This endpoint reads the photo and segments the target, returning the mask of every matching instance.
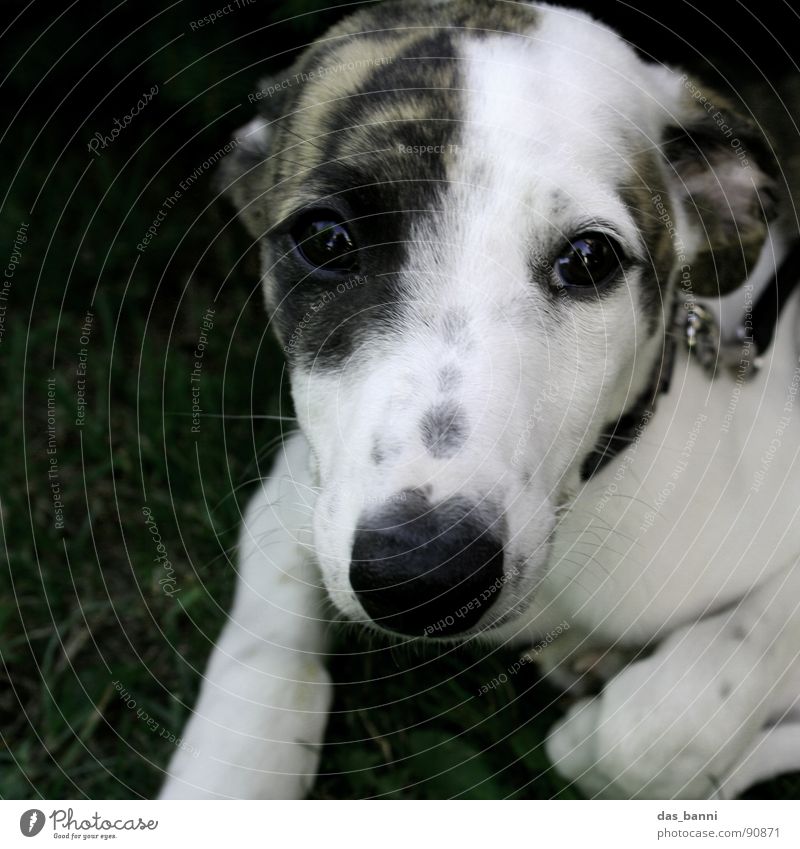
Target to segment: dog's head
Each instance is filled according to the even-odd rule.
[[[314,541],[330,596],[344,613],[408,635],[449,636],[497,626],[523,609],[545,571],[559,514],[582,485],[602,434],[651,389],[661,366],[672,305],[677,296],[719,294],[742,282],[764,239],[763,190],[768,183],[753,127],[680,74],[640,59],[621,38],[583,14],[548,6],[427,1],[382,4],[347,19],[308,49],[292,69],[257,92],[261,115],[243,130],[223,172],[226,189],[261,249],[267,306],[289,361],[297,417],[311,447],[320,489],[314,510]]]

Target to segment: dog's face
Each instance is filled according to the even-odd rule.
[[[346,614],[402,633],[436,638],[494,627],[523,611],[545,571],[558,517],[588,475],[587,464],[602,435],[651,388],[661,365],[671,305],[687,274],[734,242],[740,255],[731,279],[743,280],[742,257],[751,257],[764,233],[756,195],[766,176],[753,164],[746,173],[707,127],[707,117],[679,74],[643,61],[617,36],[582,14],[555,8],[466,2],[385,4],[350,18],[313,46],[285,77],[264,86],[264,115],[246,128],[225,172],[231,194],[261,248],[267,304],[289,362],[297,417],[312,449],[320,489],[314,515],[314,543],[332,600]],[[730,208],[703,216],[715,187]],[[701,126],[712,140],[700,151]]]

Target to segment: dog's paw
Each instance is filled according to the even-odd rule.
[[[306,797],[316,775],[331,698],[331,681],[327,670],[315,660],[281,665],[280,658],[270,658],[262,652],[241,656],[242,666],[232,662],[205,682],[202,696],[184,732],[183,738],[167,769],[167,779],[161,791],[161,799],[225,798],[296,799]]]
[[[652,665],[641,661],[627,668],[610,682],[601,695],[577,702],[550,733],[546,746],[547,753],[556,769],[576,785],[585,796],[604,798],[710,798],[716,795],[722,780],[736,758],[744,725],[736,723],[735,717],[720,718],[720,695],[717,689],[701,693],[676,676],[668,682],[653,675]]]

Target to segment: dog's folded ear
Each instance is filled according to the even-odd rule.
[[[752,120],[733,109],[726,100],[683,77],[687,108],[679,123],[667,127],[661,149],[667,161],[668,180],[687,217],[688,232],[683,235],[685,252],[691,272],[692,293],[702,298],[728,294],[745,281],[757,259],[767,235],[767,222],[775,215],[777,162],[762,128]]]
[[[280,118],[284,99],[281,95],[285,86],[268,79],[261,81],[259,91],[261,97],[258,101],[259,115],[235,132],[232,140],[233,148],[222,161],[216,175],[215,189],[234,205],[248,230],[254,238],[260,238],[268,227],[265,210],[268,199],[267,192],[269,188],[267,168],[270,152],[273,123]]]

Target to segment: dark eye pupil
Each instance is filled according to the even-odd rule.
[[[356,265],[355,245],[348,229],[343,223],[330,219],[314,219],[303,222],[297,229],[293,235],[299,251],[311,265],[337,271],[349,270]]]
[[[558,258],[556,265],[559,276],[564,283],[574,286],[597,287],[607,282],[620,267],[620,250],[611,239],[601,234],[587,234],[573,240],[566,251]]]

